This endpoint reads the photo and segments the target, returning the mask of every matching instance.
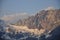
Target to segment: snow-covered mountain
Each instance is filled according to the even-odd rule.
[[[60,9],[49,8],[51,7],[47,8],[46,10],[42,10],[37,13],[36,15],[30,16],[28,18],[20,19],[15,23],[14,24],[9,24],[9,23],[7,23],[6,21],[3,20],[0,20],[0,38],[1,40],[52,40],[52,39],[55,40],[55,39],[53,39],[53,37],[55,38],[54,36],[60,37],[60,36],[58,36],[58,35],[60,35],[59,33],[59,30],[60,30]],[[58,31],[57,29],[59,29]],[[56,28],[58,28],[56,29]],[[58,34],[58,35],[57,34]],[[51,38],[52,38],[52,39]]]
[[[40,30],[40,29],[44,28],[43,29],[49,30],[47,31],[52,30],[56,27],[54,26],[57,26],[59,24],[60,26],[60,9],[55,9],[51,7],[47,8],[47,10],[42,10],[38,12],[40,13],[35,14],[37,15],[31,16],[26,19],[21,20],[20,18],[19,22],[18,20],[16,24],[15,22],[15,25],[20,26],[24,25],[25,26],[26,26],[31,29],[36,29],[36,28]]]

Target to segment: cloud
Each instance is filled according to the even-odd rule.
[[[29,16],[29,14],[27,13],[14,13],[16,14],[5,15],[2,17],[0,18],[6,21],[15,20],[13,19],[19,18],[23,18]]]
[[[24,25],[25,26],[22,26],[10,25],[12,27],[10,27],[13,31],[14,28],[15,32],[24,32],[22,33],[27,32],[34,34],[33,33],[36,35],[39,35],[45,31],[45,29],[40,29],[39,31],[36,27],[36,29],[29,29],[28,26]],[[8,31],[9,28],[7,30],[9,33],[9,29]]]

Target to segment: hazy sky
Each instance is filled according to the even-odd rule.
[[[60,3],[60,0],[0,0],[0,16],[2,16],[6,14],[7,15],[17,13],[17,14],[24,13],[24,12],[27,13],[32,13],[30,14],[35,13],[40,10],[51,6],[51,7],[60,8],[59,3],[60,5],[59,1]]]

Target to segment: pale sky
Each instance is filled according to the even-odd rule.
[[[0,17],[6,15],[14,14],[18,13],[16,14],[25,13],[23,12],[30,14],[36,13],[37,11],[41,11],[40,10],[51,6],[52,7],[56,8],[60,8],[60,4],[59,6],[60,2],[59,4],[60,0],[0,0]]]

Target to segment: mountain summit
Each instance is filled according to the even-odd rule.
[[[55,8],[53,7],[49,7],[45,9],[43,10],[55,10]]]

